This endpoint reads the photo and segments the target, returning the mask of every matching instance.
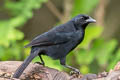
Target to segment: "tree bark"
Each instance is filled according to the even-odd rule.
[[[47,67],[42,66],[44,65],[34,64],[32,63],[28,66],[20,77],[19,79],[13,79],[12,76],[17,68],[21,65],[22,62],[18,61],[2,61],[4,62],[0,62],[0,80],[120,80],[120,62],[116,65],[114,69],[109,72],[103,72],[97,75],[95,74],[88,74],[84,75],[80,74],[81,75],[75,75],[77,74],[70,75],[64,72],[56,70],[56,69],[49,68]]]

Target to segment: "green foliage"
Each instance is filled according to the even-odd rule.
[[[98,38],[102,32],[102,27],[87,27],[86,31],[86,35],[84,40],[83,41],[77,48],[78,49],[74,51],[75,53],[76,58],[77,56],[76,60],[77,58],[78,63],[85,64],[83,63],[88,64],[90,64],[93,60],[93,56],[94,58],[95,53],[93,53],[94,49],[93,52],[90,48],[91,52],[88,50],[86,49],[88,49],[91,42],[93,40]],[[87,57],[85,60],[84,58],[87,56]],[[82,48],[82,49],[81,50],[81,48]],[[80,54],[79,55],[79,53],[80,53]],[[89,54],[88,55],[88,53],[89,53]],[[84,60],[84,61],[83,62],[83,60]]]
[[[86,31],[85,36],[85,37],[82,43],[81,42],[81,46],[80,44],[79,47],[84,48],[88,48],[89,45],[88,44],[94,39],[98,38],[101,34],[103,30],[103,27],[97,26],[93,25],[95,26],[89,26],[87,27],[85,33]]]
[[[6,0],[5,0],[4,5],[3,7],[5,7],[3,8],[10,12],[12,17],[6,20],[0,20],[0,54],[1,52],[0,56],[0,60],[15,59],[21,59],[20,54],[21,56],[22,51],[21,53],[24,44],[24,40],[23,42],[19,42],[18,44],[18,40],[23,40],[24,36],[24,34],[16,28],[20,28],[25,22],[27,22],[28,19],[32,18],[33,14],[33,9],[37,9],[40,8],[42,3],[46,1],[47,0],[21,0],[14,2],[16,1]],[[10,56],[11,55],[13,56]]]
[[[72,13],[72,17],[76,16],[78,14],[82,13],[83,14],[87,14],[91,12],[97,4],[99,0],[91,0],[93,1],[89,0],[74,0],[74,4]]]
[[[105,42],[102,40],[97,40],[99,41],[95,41],[97,42],[93,44],[96,45],[94,47],[94,51],[96,51],[97,52],[96,59],[98,61],[99,65],[103,66],[102,65],[104,66],[104,65],[108,64],[109,60],[112,55],[112,54],[115,49],[117,45],[117,41],[115,40],[110,40],[109,42]],[[103,55],[104,55],[104,56],[103,57]]]
[[[115,65],[116,65],[119,60],[120,62],[120,50],[119,48],[113,56],[112,54],[109,62],[110,62],[108,65],[107,70],[113,69]]]

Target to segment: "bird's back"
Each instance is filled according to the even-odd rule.
[[[68,32],[74,32],[75,30],[74,24],[72,22],[67,22],[67,23],[57,26],[48,31],[48,32],[46,32],[34,38],[28,45],[26,45],[25,47],[38,46],[39,45],[40,47],[41,45],[39,45],[39,43],[42,43],[42,42],[48,41],[48,39],[50,40],[50,39],[52,39],[51,37],[54,37],[54,36],[56,33],[68,33]],[[38,45],[37,44],[38,44]]]

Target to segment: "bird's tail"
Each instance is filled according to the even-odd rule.
[[[27,58],[19,67],[15,72],[13,76],[13,78],[19,78],[25,69],[34,58],[38,55],[38,51],[34,51],[36,52],[29,54],[31,55],[27,57]]]

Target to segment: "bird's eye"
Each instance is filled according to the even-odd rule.
[[[83,16],[82,18],[81,16],[81,20],[84,20]]]

